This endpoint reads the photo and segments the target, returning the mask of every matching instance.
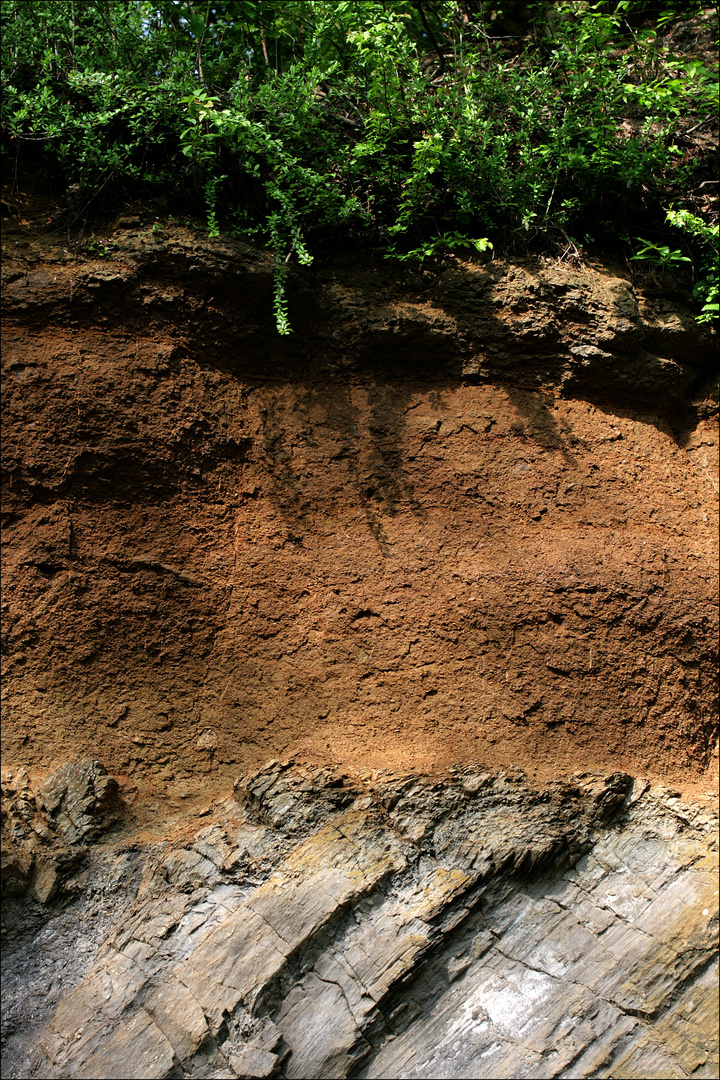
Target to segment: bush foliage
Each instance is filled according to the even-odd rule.
[[[238,0],[152,3],[105,0],[2,0],[3,146],[12,155],[38,142],[76,188],[81,209],[112,189],[156,191],[194,199],[203,207],[211,235],[225,230],[261,236],[276,253],[276,322],[281,333],[289,330],[283,283],[291,260],[308,263],[319,244],[360,235],[393,258],[439,259],[457,248],[524,250],[560,243],[568,250],[637,231],[639,220],[657,232],[645,242],[660,249],[668,209],[672,228],[686,232],[691,257],[702,270],[698,299],[712,301],[713,223],[682,201],[697,179],[701,160],[682,135],[714,121],[718,101],[717,74],[700,57],[672,51],[672,29],[680,19],[718,20],[703,4],[635,1],[498,3],[481,0]]]

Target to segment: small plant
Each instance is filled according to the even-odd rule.
[[[697,281],[693,289],[693,298],[702,304],[701,312],[696,318],[699,323],[711,323],[717,320],[720,315],[720,224],[710,225],[688,211],[671,209],[667,213],[667,222],[688,232],[695,240],[700,242],[705,250],[701,263],[701,276]]]
[[[697,282],[693,289],[693,298],[702,304],[701,312],[695,319],[700,323],[714,323],[720,316],[720,286],[718,280],[717,263],[713,271],[706,267],[707,276]]]
[[[657,245],[651,242],[646,241],[638,236],[637,240],[647,245],[631,257],[631,261],[644,260],[650,261],[659,266],[664,270],[671,264],[683,262],[689,263],[693,261],[678,249],[671,251],[669,245]]]
[[[671,209],[666,212],[666,223],[684,230],[704,249],[700,265],[700,276],[693,288],[693,298],[702,305],[701,312],[696,318],[699,323],[711,323],[718,319],[720,312],[720,251],[719,240],[720,228],[718,224],[710,225],[688,211]],[[692,263],[693,259],[682,254],[680,249],[671,250],[669,245],[659,245],[637,238],[646,245],[633,256],[631,260],[648,260],[661,267],[663,271],[670,265],[682,262]]]
[[[225,174],[218,177],[214,176],[209,178],[204,185],[204,192],[207,211],[208,233],[210,237],[217,237],[221,234],[217,216],[217,189],[222,182],[228,178]]]
[[[274,280],[274,310],[277,330],[280,335],[288,335],[291,331],[288,313],[285,285],[287,273],[287,268],[284,262],[276,257]]]
[[[400,261],[416,260],[422,262],[429,259],[433,259],[439,263],[448,254],[459,248],[474,248],[479,254],[493,248],[492,242],[488,238],[474,239],[457,232],[453,233],[442,235],[424,243],[406,253],[399,253],[394,250],[389,251],[384,257],[389,258],[394,258]]]
[[[110,258],[117,249],[117,245],[113,242],[102,238],[93,238],[89,243],[87,247],[88,253],[104,259]]]

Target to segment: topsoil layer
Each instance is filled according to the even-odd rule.
[[[573,269],[560,262],[451,264],[435,280],[392,276],[385,265],[347,256],[295,278],[289,295],[294,334],[281,340],[273,328],[271,259],[248,245],[199,238],[187,229],[156,231],[127,216],[108,232],[98,255],[70,253],[25,218],[16,204],[5,244],[4,391],[4,752],[6,764],[41,772],[68,758],[95,757],[147,798],[191,798],[272,757],[298,757],[345,766],[431,772],[462,762],[520,766],[539,779],[584,768],[640,772],[686,788],[707,784],[715,736],[717,612],[717,411],[707,397],[715,340],[698,329],[681,295],[634,287],[626,273],[598,266]]]

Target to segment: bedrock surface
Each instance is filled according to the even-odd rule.
[[[715,812],[623,773],[578,775],[567,782],[533,788],[519,770],[454,769],[437,779],[348,774],[325,767],[273,762],[236,782],[234,793],[206,807],[202,818],[149,840],[136,831],[103,833],[108,813],[99,763],[71,765],[36,793],[19,777],[4,778],[6,820],[14,821],[15,843],[36,861],[10,906],[3,1021],[7,1077],[163,1078],[304,1077],[450,1078],[717,1077],[717,820]],[[71,815],[86,822],[83,875],[56,856],[54,864],[63,904],[39,908],[55,831],[66,836]]]

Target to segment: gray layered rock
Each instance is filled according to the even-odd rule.
[[[2,897],[19,897],[29,892],[41,904],[49,903],[60,893],[70,895],[84,887],[87,877],[85,870],[88,852],[84,842],[96,840],[121,819],[122,809],[118,783],[98,761],[84,760],[63,765],[44,779],[36,792],[32,790],[26,769],[4,773],[2,779],[3,812],[2,825]]]
[[[521,773],[462,768],[435,782],[417,776],[350,778],[334,771],[274,762],[241,782],[189,841],[163,844],[147,856],[135,898],[116,920],[90,966],[33,1035],[24,1071],[8,1071],[7,1076],[102,1078],[341,1077],[712,1077],[717,1075],[717,824],[710,813],[621,773],[583,775],[534,791]]]
[[[100,761],[84,760],[77,763],[66,764],[46,778],[39,787],[40,807],[53,818],[56,829],[64,839],[71,843],[98,836],[118,820],[121,811],[118,784],[114,777],[109,776]]]

